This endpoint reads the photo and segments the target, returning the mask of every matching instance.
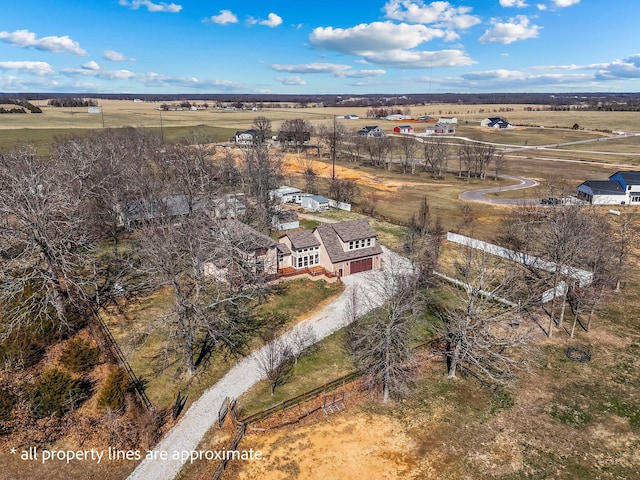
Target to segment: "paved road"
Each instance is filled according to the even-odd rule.
[[[459,195],[459,199],[470,201],[505,205],[518,205],[530,203],[539,203],[539,199],[532,198],[528,199],[506,199],[488,198],[486,194],[530,188],[538,185],[538,182],[531,179],[506,175],[502,175],[501,178],[507,178],[520,182],[514,185],[491,188],[486,188],[464,192]]]
[[[260,349],[240,361],[219,381],[194,402],[182,418],[165,436],[154,449],[156,459],[163,452],[167,452],[167,460],[143,460],[129,477],[129,480],[171,480],[178,474],[184,464],[181,460],[172,458],[174,453],[189,452],[195,450],[205,434],[217,420],[218,410],[226,396],[238,398],[264,377],[259,362]],[[345,309],[352,290],[356,288],[361,292],[360,298],[368,298],[359,307],[360,315],[383,303],[387,295],[381,287],[381,278],[390,271],[409,271],[411,267],[407,260],[383,248],[383,272],[371,272],[348,276],[343,279],[345,289],[340,297],[320,311],[285,333],[281,338],[297,351],[303,349],[293,341],[295,331],[310,325],[316,337],[313,341],[318,341],[345,326]]]

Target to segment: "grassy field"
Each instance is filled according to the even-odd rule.
[[[210,386],[220,379],[235,362],[235,358],[216,352],[198,368],[197,373],[192,376],[186,375],[184,361],[180,359],[177,344],[178,340],[171,337],[171,333],[160,319],[171,311],[171,297],[167,291],[161,291],[132,305],[121,315],[115,315],[105,319],[137,375],[145,382],[147,393],[153,404],[160,408],[169,408],[179,392],[188,397],[189,404],[195,400]],[[329,284],[323,281],[297,280],[276,285],[266,302],[258,307],[258,315],[266,319],[277,318],[281,328],[287,328],[313,313],[311,309],[300,309],[300,305],[312,305],[316,308],[320,308],[342,291],[342,283]],[[252,341],[250,348],[256,348],[261,344],[257,338]]]

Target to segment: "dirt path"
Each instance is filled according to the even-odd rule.
[[[263,347],[240,361],[218,382],[193,403],[182,419],[171,429],[154,449],[153,459],[144,459],[130,476],[128,480],[171,480],[178,474],[184,464],[180,457],[195,450],[206,433],[217,419],[218,409],[226,397],[238,398],[265,377],[260,368],[259,358]],[[321,310],[288,331],[281,338],[297,351],[307,346],[300,346],[293,341],[297,330],[311,324],[317,342],[345,326],[344,311],[352,289],[357,288],[370,300],[359,307],[360,315],[383,303],[386,297],[380,289],[380,279],[385,271],[407,271],[411,268],[408,261],[383,247],[383,272],[368,272],[343,278],[345,288],[341,296]],[[163,461],[162,454],[167,457]]]

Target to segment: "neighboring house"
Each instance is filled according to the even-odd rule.
[[[221,259],[215,262],[205,262],[204,267],[204,273],[233,283],[247,274],[259,274],[272,275],[278,272],[278,244],[271,238],[257,231],[245,223],[233,219],[221,220],[217,227],[223,231],[221,237],[225,239],[233,250],[234,259]]]
[[[301,190],[294,187],[286,186],[281,186],[277,189],[269,191],[269,198],[273,200],[278,200],[282,203],[296,203],[300,204],[303,196],[307,196]]]
[[[408,115],[398,114],[393,114],[385,117],[384,118],[385,120],[390,121],[397,121],[410,120],[412,116]]]
[[[437,123],[437,119],[431,116],[425,115],[426,116],[421,116],[417,118],[417,121],[422,122],[433,123]]]
[[[635,205],[640,204],[640,171],[619,171],[609,177],[608,181],[592,180],[587,180],[578,186],[577,197],[592,204],[613,205],[621,205],[628,204]]]
[[[307,131],[280,131],[276,137],[277,141],[284,145],[302,145],[310,141],[311,137],[311,132]]]
[[[436,123],[435,125],[431,125],[426,128],[425,133],[427,136],[434,135],[454,135],[456,130],[454,126],[451,124]]]
[[[319,195],[312,195],[310,196],[303,196],[301,202],[303,208],[309,209],[313,211],[325,211],[330,209],[329,199]]]
[[[253,129],[248,129],[250,130],[236,131],[235,136],[235,144],[242,146],[251,146],[260,144],[264,142],[264,135],[259,130]]]
[[[122,227],[130,228],[143,222],[157,219],[178,217],[193,212],[206,210],[211,207],[206,200],[200,197],[189,197],[183,194],[168,196],[158,200],[133,200],[117,205],[115,209],[118,215],[118,225]]]
[[[279,231],[283,231],[288,230],[295,229],[300,227],[299,220],[297,213],[289,210],[282,210],[273,215],[272,220],[272,224],[273,228]]]
[[[319,225],[312,232],[321,241],[320,252],[320,263],[327,271],[341,276],[345,276],[364,271],[379,270],[381,266],[382,249],[378,242],[376,233],[365,218],[337,223]]]
[[[384,131],[378,126],[366,126],[362,128],[356,133],[360,136],[367,137],[384,137],[385,135]]]
[[[405,134],[409,134],[413,133],[414,130],[412,126],[408,125],[400,125],[402,126],[397,126],[393,128],[393,132],[396,133]]]
[[[452,124],[456,124],[458,123],[458,119],[456,117],[452,117],[444,116],[446,117],[441,117],[439,118],[438,123]]]
[[[279,270],[290,269],[323,268],[330,273],[340,276],[346,276],[364,271],[379,270],[381,266],[382,249],[378,242],[376,233],[371,227],[366,219],[354,220],[330,224],[322,224],[312,230],[304,230],[285,234],[279,239],[278,254],[278,266]]]
[[[215,198],[211,200],[211,210],[216,218],[227,218],[236,219],[245,215],[246,213],[246,204],[240,199],[245,195],[229,194],[221,198]]]
[[[499,117],[488,117],[481,121],[480,125],[487,128],[499,129],[506,128],[513,128],[513,126],[506,120]]]

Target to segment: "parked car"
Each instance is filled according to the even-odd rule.
[[[561,200],[557,198],[551,197],[547,198],[545,198],[541,200],[541,204],[544,205],[557,205],[561,204]]]

